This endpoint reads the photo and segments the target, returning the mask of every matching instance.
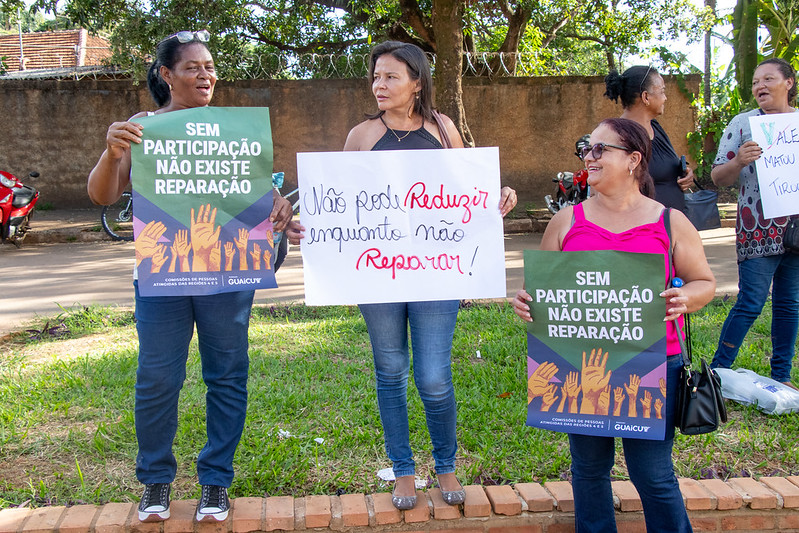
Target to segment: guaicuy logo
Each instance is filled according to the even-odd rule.
[[[227,279],[227,285],[251,285],[260,283],[262,278],[248,277],[242,278],[236,277],[232,277]]]
[[[618,422],[617,422],[614,427],[615,430],[624,431],[629,431],[639,433],[646,433],[650,430],[650,426],[636,425]]]

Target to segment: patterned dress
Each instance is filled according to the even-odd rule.
[[[779,255],[785,252],[782,242],[782,236],[790,217],[781,217],[770,219],[764,217],[756,166],[754,162],[741,169],[739,177],[739,190],[736,227],[736,247],[738,263],[751,258]],[[763,111],[757,109],[735,116],[726,128],[719,143],[719,148],[714,162],[714,166],[726,163],[734,159],[740,147],[746,142],[752,140],[749,117],[760,115]]]

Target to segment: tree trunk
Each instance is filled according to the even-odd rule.
[[[712,27],[705,32],[704,41],[704,76],[703,95],[704,105],[706,109],[710,109],[712,106],[711,80],[712,70],[712,48],[711,44],[712,34]],[[705,0],[705,6],[711,10],[714,18],[715,16],[716,0]]]
[[[434,82],[436,91],[436,101],[438,109],[451,118],[461,134],[465,145],[471,146],[475,144],[467,124],[462,99],[463,26],[464,0],[433,0],[433,32],[436,38],[436,61]]]
[[[758,14],[757,3],[752,0],[738,0],[733,15],[733,33],[734,61],[736,68],[736,78],[739,93],[743,102],[748,103],[752,101],[751,83],[757,62],[757,44]]]

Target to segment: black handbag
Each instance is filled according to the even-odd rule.
[[[694,182],[699,188],[698,192],[684,193],[686,209],[686,216],[693,224],[698,231],[709,229],[720,228],[721,224],[718,206],[718,192],[704,189],[695,181]]]
[[[714,431],[718,428],[719,424],[727,421],[726,407],[722,396],[720,379],[714,370],[710,368],[705,360],[701,360],[701,371],[692,370],[692,356],[690,330],[690,316],[684,314],[686,338],[683,342],[682,336],[678,334],[683,352],[683,367],[681,371],[677,405],[677,425],[682,433],[688,435],[695,435],[707,433]]]
[[[723,423],[727,421],[726,407],[721,392],[721,383],[715,371],[708,366],[705,360],[701,360],[701,371],[697,372],[692,369],[692,350],[690,328],[690,315],[684,313],[685,335],[685,340],[677,322],[678,338],[682,352],[683,366],[681,370],[678,391],[676,418],[676,424],[682,433],[688,435],[697,435],[711,432],[717,429],[720,421]],[[671,253],[670,208],[664,211],[664,225],[669,238],[668,259],[669,269],[672,264]],[[670,287],[674,278],[670,277]]]
[[[786,251],[789,251],[795,254],[799,254],[799,218],[792,218],[783,231],[783,244]]]

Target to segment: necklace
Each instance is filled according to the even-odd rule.
[[[395,136],[398,142],[400,142],[407,137],[408,137],[413,130],[408,130],[404,135],[400,137],[396,132],[395,130],[388,126],[382,116],[381,115],[381,120],[386,128]]]

